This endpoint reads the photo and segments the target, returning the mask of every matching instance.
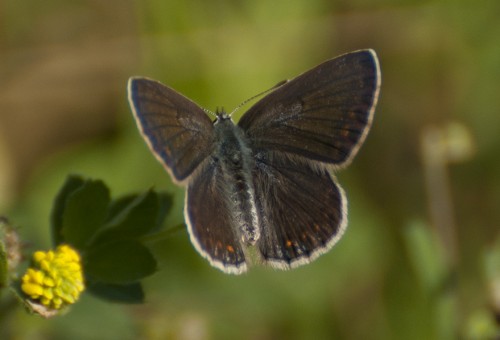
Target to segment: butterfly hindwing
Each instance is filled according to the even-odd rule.
[[[325,62],[282,85],[258,102],[245,113],[237,125],[243,129],[250,140],[254,151],[269,150],[289,153],[311,160],[341,166],[349,163],[362,143],[371,124],[380,84],[380,74],[377,57],[372,50],[365,50],[347,54]]]
[[[154,154],[164,165],[176,182],[182,182],[197,169],[201,162],[211,154],[214,146],[213,127],[211,120],[199,106],[179,93],[156,81],[145,78],[130,78],[129,83],[129,100],[138,125],[141,132]]]
[[[247,270],[244,253],[235,231],[234,213],[230,210],[229,196],[224,185],[224,178],[216,161],[211,161],[204,165],[198,175],[188,184],[185,205],[185,215],[192,243],[201,255],[209,260],[212,265],[228,273],[238,274]]]
[[[255,187],[255,195],[260,213],[261,227],[261,237],[258,242],[258,246],[263,259],[272,266],[281,269],[286,269],[310,262],[333,246],[336,241],[341,237],[345,229],[347,222],[346,200],[343,191],[329,172],[321,169],[313,169],[308,163],[275,153],[264,152],[256,155],[256,166],[253,172]]]

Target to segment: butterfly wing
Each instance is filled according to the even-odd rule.
[[[176,182],[187,181],[187,190],[185,208],[185,215],[192,243],[200,254],[209,260],[212,265],[228,273],[241,273],[246,271],[246,263],[242,248],[230,226],[234,223],[231,213],[228,209],[227,195],[224,190],[222,174],[216,160],[212,157],[215,143],[212,122],[199,106],[175,91],[156,81],[143,78],[130,78],[129,83],[129,100],[140,131],[155,155],[170,173]],[[196,175],[191,176],[195,171]]]
[[[192,243],[200,254],[207,259],[214,266],[227,273],[240,274],[247,270],[244,253],[240,243],[234,231],[234,218],[228,207],[232,206],[228,201],[230,197],[225,189],[223,175],[217,161],[207,162],[207,163],[188,185],[185,206],[185,215]]]
[[[130,78],[128,86],[129,101],[138,126],[142,134],[155,156],[164,166],[176,182],[181,182],[187,179],[212,152],[214,145],[213,123],[200,107],[193,102],[172,89],[156,81],[145,78]]]
[[[325,62],[282,85],[258,102],[245,113],[238,124],[246,133],[250,140],[253,151],[272,150],[292,154],[306,159],[339,166],[348,164],[364,140],[371,124],[380,86],[380,70],[375,52],[370,49],[347,54]]]
[[[374,51],[366,50],[344,55],[321,64],[279,87],[252,107],[240,120],[238,125],[245,131],[254,154],[255,162],[253,173],[256,200],[261,222],[261,237],[257,244],[263,259],[273,267],[283,269],[291,268],[310,262],[331,248],[342,235],[347,225],[347,202],[343,191],[330,170],[350,163],[364,139],[371,125],[380,85],[380,73],[377,58]]]
[[[293,268],[310,262],[330,249],[342,235],[347,224],[347,212],[346,201],[343,191],[329,172],[325,170],[311,168],[308,163],[289,159],[281,154],[257,154],[254,173],[255,193],[261,223],[261,236],[257,244],[264,261],[273,267],[281,269]]]

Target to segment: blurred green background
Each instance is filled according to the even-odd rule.
[[[335,0],[247,1],[89,0],[69,1],[3,0],[0,4],[0,214],[7,215],[20,230],[27,252],[51,247],[48,224],[52,200],[69,172],[102,179],[112,188],[114,197],[152,187],[176,194],[174,212],[168,219],[167,227],[182,223],[183,189],[175,187],[137,132],[125,97],[128,77],[138,74],[160,80],[210,110],[223,106],[229,111],[249,97],[337,55],[362,48],[374,48],[379,55],[382,72],[382,87],[373,127],[354,164],[337,175],[349,197],[349,228],[339,244],[312,264],[285,273],[258,267],[239,277],[226,275],[213,268],[195,252],[185,231],[151,244],[161,264],[161,270],[144,282],[147,292],[147,303],[139,306],[123,306],[106,303],[86,294],[65,316],[47,320],[27,315],[21,307],[0,314],[0,337],[19,339],[163,339],[167,338],[198,339],[238,338],[243,339],[415,339],[494,338],[500,316],[500,19],[500,1],[401,1]]]

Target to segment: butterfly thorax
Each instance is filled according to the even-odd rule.
[[[234,227],[236,232],[244,243],[248,245],[254,245],[259,238],[260,234],[259,224],[255,199],[255,192],[251,174],[254,166],[254,162],[248,141],[243,132],[238,126],[234,124],[228,115],[219,114],[214,124],[214,128],[217,148],[214,154],[214,159],[219,170],[216,175],[223,176],[224,183],[226,183],[226,193],[224,193],[228,201],[230,212],[233,216],[236,223]]]

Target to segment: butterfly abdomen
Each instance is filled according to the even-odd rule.
[[[254,161],[251,154],[251,150],[243,133],[238,126],[234,125],[230,118],[225,118],[219,117],[215,125],[215,129],[216,139],[221,139],[216,154],[219,161],[226,186],[227,200],[234,224],[233,227],[243,243],[247,245],[254,245],[260,237],[260,233],[259,224],[255,200],[255,192],[252,181],[250,176]]]

